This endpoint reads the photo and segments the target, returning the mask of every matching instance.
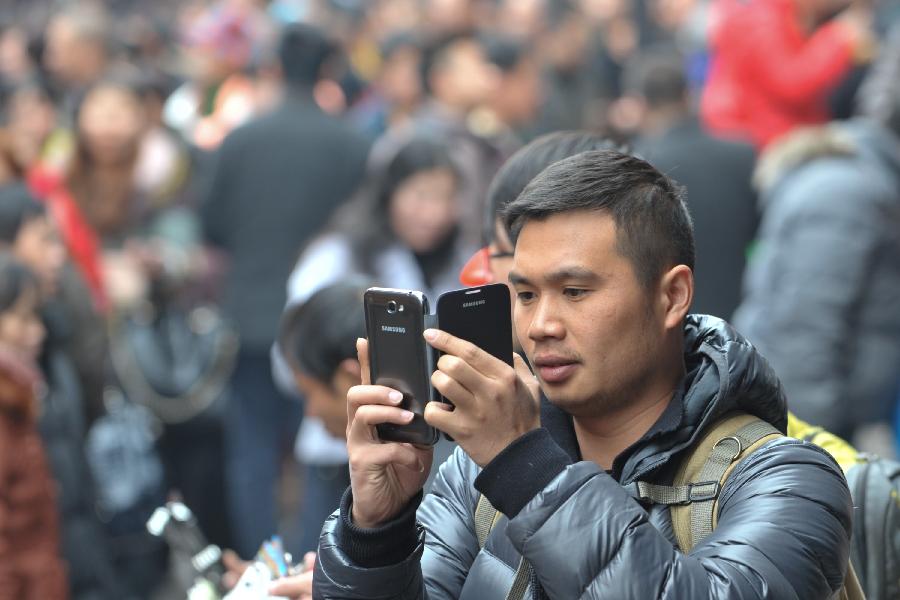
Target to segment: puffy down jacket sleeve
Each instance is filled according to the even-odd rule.
[[[565,469],[512,519],[506,532],[515,547],[530,561],[544,590],[550,599],[699,599],[703,598],[788,599],[829,598],[841,587],[848,559],[852,502],[840,469],[824,451],[798,440],[782,439],[766,445],[739,464],[721,493],[718,527],[688,555],[681,553],[650,523],[646,512],[617,482],[591,462],[580,462]]]
[[[356,563],[342,546],[342,517],[339,510],[329,517],[323,529],[314,577],[314,598],[347,600],[383,598],[402,599],[458,599],[471,565],[479,551],[474,526],[474,514],[478,493],[471,487],[479,468],[458,448],[442,466],[431,490],[415,513],[418,543],[408,557],[398,563],[376,568],[365,568]]]

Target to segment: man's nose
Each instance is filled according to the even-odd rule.
[[[536,303],[527,333],[529,338],[536,341],[549,338],[554,338],[561,339],[564,335],[565,330],[553,307],[552,303],[548,300],[542,299]]]

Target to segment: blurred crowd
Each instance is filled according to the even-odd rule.
[[[0,10],[0,598],[184,598],[166,546],[143,526],[156,506],[177,498],[191,508],[206,539],[247,559],[277,530],[297,557],[316,547],[321,525],[348,484],[344,407],[334,401],[357,379],[359,366],[345,362],[338,331],[306,324],[303,335],[288,326],[317,293],[337,284],[422,289],[430,299],[458,286],[461,270],[473,284],[490,280],[484,261],[509,260],[512,250],[489,201],[493,176],[517,149],[552,132],[582,130],[643,157],[687,188],[697,247],[695,311],[730,318],[773,363],[799,416],[846,436],[894,422],[900,380],[900,165],[900,3],[892,0],[376,0],[4,0]],[[335,299],[318,307],[317,320],[357,325]]]

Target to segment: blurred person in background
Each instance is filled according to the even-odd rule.
[[[379,286],[421,290],[433,304],[441,293],[457,288],[457,275],[471,249],[461,236],[459,200],[461,177],[447,144],[432,136],[417,135],[402,142],[386,164],[374,164],[356,199],[336,216],[333,226],[305,250],[288,282],[288,305],[303,303],[318,289],[352,273],[368,277]],[[315,549],[324,516],[330,513],[346,486],[345,479],[334,475],[336,469],[343,472],[347,461],[346,444],[318,419],[308,418],[303,421],[297,443],[297,454],[302,463],[308,465],[303,518],[302,550]],[[444,459],[449,453],[449,444],[442,440],[436,453]]]
[[[757,249],[752,257],[745,282],[745,297],[734,320],[772,364],[783,384],[792,409],[800,418],[820,425],[846,438],[863,422],[889,420],[900,381],[900,314],[896,304],[900,293],[900,30],[895,31],[860,90],[860,115],[852,120],[797,132],[767,150],[761,158],[757,176],[764,210]]]
[[[281,456],[295,436],[300,418],[300,406],[276,390],[272,380],[269,352],[277,333],[278,318],[285,304],[284,285],[302,247],[321,231],[334,209],[353,193],[364,173],[368,142],[347,124],[323,112],[314,100],[313,90],[332,64],[336,49],[323,32],[309,25],[293,25],[285,29],[279,51],[284,87],[283,101],[275,111],[257,118],[230,134],[221,146],[207,199],[201,210],[207,240],[230,258],[223,299],[225,312],[235,321],[242,343],[232,382],[228,418],[227,449],[228,496],[237,552],[246,558],[252,555],[266,537],[276,530],[275,495]]]
[[[42,379],[36,362],[40,354],[45,332],[38,313],[40,298],[39,284],[36,278],[6,251],[0,254],[0,498],[0,597],[4,600],[63,600],[67,599],[66,568],[60,556],[59,514],[56,503],[56,492],[36,423],[40,409],[37,395],[42,386]]]
[[[349,116],[362,132],[375,139],[391,129],[408,124],[424,98],[420,73],[422,56],[420,44],[415,33],[408,31],[391,34],[381,45],[380,52],[381,61],[377,74],[368,91],[361,100],[354,105]]]
[[[713,9],[710,50],[712,57],[708,81],[702,98],[701,113],[705,123],[714,133],[743,139],[761,148],[798,126],[825,123],[830,117],[827,107],[828,96],[851,70],[855,63],[867,61],[873,53],[873,34],[871,30],[871,9],[862,2],[843,0],[763,0],[747,3],[736,0],[716,0]]]
[[[62,100],[62,106],[65,116],[69,115],[79,95],[103,77],[112,61],[111,34],[113,30],[111,21],[102,3],[89,0],[79,0],[65,5],[51,18],[46,30],[43,57],[44,66]]]
[[[481,35],[481,41],[484,46],[488,62],[497,69],[498,79],[496,90],[481,107],[475,110],[470,118],[471,127],[479,136],[488,140],[493,147],[498,148],[503,156],[510,155],[521,146],[521,138],[527,135],[527,129],[536,117],[542,102],[542,84],[539,65],[532,49],[527,43],[499,33],[486,33]]]
[[[336,439],[344,440],[347,426],[346,393],[360,382],[360,367],[356,353],[356,341],[366,335],[363,295],[374,284],[362,277],[351,277],[322,287],[304,302],[290,306],[284,313],[279,329],[278,347],[290,370],[294,383],[303,394],[305,419],[319,419],[327,432]],[[306,502],[302,505],[303,516],[302,548],[315,549],[322,525],[333,508],[332,504],[350,484],[348,466],[345,462],[331,468],[327,486],[318,480],[307,481]],[[311,596],[312,569],[303,574],[286,578],[276,583],[270,594],[305,600]],[[235,581],[247,565],[231,552],[226,552],[224,561],[231,572],[229,579]],[[315,553],[308,553],[304,559],[308,567]],[[317,502],[308,502],[317,495],[323,497]]]
[[[756,195],[751,182],[755,160],[754,147],[744,143],[720,139],[709,134],[700,123],[693,110],[683,62],[677,53],[661,48],[645,52],[628,63],[624,76],[625,94],[636,107],[638,128],[633,150],[689,190],[687,202],[693,222],[697,257],[694,296],[691,311],[730,319],[741,299],[741,284],[748,250],[754,239],[758,222]]]
[[[422,82],[428,98],[415,115],[412,127],[415,131],[438,137],[447,142],[462,175],[460,194],[463,236],[471,243],[477,243],[478,220],[487,188],[494,173],[505,158],[502,150],[495,147],[474,129],[470,117],[475,109],[484,106],[494,94],[500,93],[498,69],[489,63],[482,42],[476,33],[468,31],[442,37],[434,38],[425,44],[422,62]],[[376,144],[373,155],[378,157],[381,144]],[[386,147],[390,148],[393,142],[388,137]]]
[[[63,168],[67,159],[71,155],[73,142],[71,132],[60,126],[57,108],[50,88],[40,80],[29,80],[18,85],[11,90],[6,99],[5,107],[6,129],[10,137],[12,151],[18,169],[27,177],[41,176],[34,173],[38,169],[48,169],[59,170]]]
[[[520,149],[507,160],[492,181],[482,222],[482,233],[485,246],[474,255],[463,268],[460,279],[464,285],[476,286],[494,282],[508,284],[508,274],[512,267],[514,247],[500,217],[506,206],[514,201],[531,180],[547,167],[560,160],[588,151],[615,148],[615,144],[604,136],[586,131],[568,131],[547,134],[536,139]]]
[[[55,225],[45,208],[22,186],[0,186],[0,242],[32,273],[40,291],[41,305],[40,316],[46,336],[42,344],[38,364],[44,375],[46,388],[37,422],[56,485],[63,555],[68,565],[69,594],[72,599],[116,600],[126,597],[118,587],[107,536],[95,510],[93,480],[85,457],[84,444],[87,427],[84,388],[68,351],[79,326],[66,311],[60,299],[61,280],[67,254]]]
[[[186,10],[183,16],[184,23],[180,48],[183,63],[182,67],[188,79],[168,97],[163,110],[164,122],[191,143],[207,150],[215,149],[228,133],[251,118],[258,108],[253,82],[245,73],[264,45],[266,32],[260,30],[253,3],[215,2],[194,11]]]

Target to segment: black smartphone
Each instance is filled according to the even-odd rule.
[[[511,314],[511,305],[509,289],[505,284],[490,284],[478,287],[456,290],[442,294],[438,299],[437,316],[440,329],[454,336],[470,342],[492,355],[513,366],[513,352]]]
[[[435,397],[430,380],[434,365],[433,352],[423,338],[425,321],[429,314],[427,298],[419,291],[382,288],[371,288],[364,294],[364,303],[368,341],[371,382],[399,390],[403,395],[401,407],[414,413],[414,418],[409,424],[401,425],[386,423],[377,426],[379,438],[386,441],[407,442],[422,445],[434,445],[439,437],[439,432],[425,422],[423,416],[425,405]]]

